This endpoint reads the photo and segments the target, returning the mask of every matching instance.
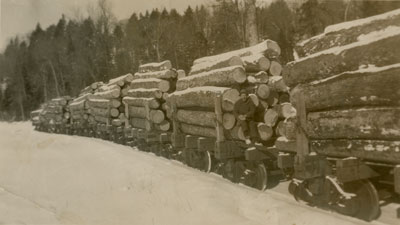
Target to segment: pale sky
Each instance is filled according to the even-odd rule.
[[[93,4],[98,0],[0,0],[0,52],[2,52],[10,37],[17,35],[17,34],[23,36],[34,29],[37,23],[40,22],[42,28],[47,28],[49,25],[57,22],[61,16],[61,14],[65,14],[70,17],[74,17],[76,15],[76,11],[80,11],[82,13],[86,13],[89,4]],[[156,8],[165,8],[169,9],[176,8],[180,13],[189,5],[193,6],[207,2],[211,2],[214,0],[110,0],[113,6],[113,11],[118,19],[126,19],[130,17],[133,12],[143,12]]]

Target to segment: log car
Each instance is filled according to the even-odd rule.
[[[294,154],[278,156],[279,165],[282,169],[289,168],[294,168],[294,175],[289,187],[289,192],[298,200],[305,201],[313,205],[324,207],[329,207],[343,214],[369,221],[377,218],[380,214],[380,201],[392,201],[398,197],[400,193],[400,141],[379,141],[375,142],[367,140],[341,139],[321,140],[309,137],[307,133],[307,112],[302,93],[297,93],[295,99],[297,103],[298,123],[296,142],[286,145]],[[400,210],[397,208],[398,218]]]

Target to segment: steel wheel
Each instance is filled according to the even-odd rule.
[[[262,191],[266,189],[267,187],[268,181],[268,177],[267,170],[265,166],[262,162],[253,162],[239,161],[235,163],[235,177],[234,181],[257,189]]]
[[[380,214],[379,199],[377,191],[372,183],[368,180],[359,180],[361,181],[356,181],[345,183],[343,188],[346,192],[355,194],[357,195],[349,200],[343,200],[343,202],[339,202],[338,211],[344,214],[355,217],[365,220],[370,221],[377,218]]]

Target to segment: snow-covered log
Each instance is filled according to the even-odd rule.
[[[373,67],[362,69],[352,72],[345,72],[339,75],[320,82],[314,82],[310,84],[296,86],[291,92],[291,102],[296,106],[296,97],[300,92],[303,95],[306,109],[310,111],[317,111],[327,109],[332,109],[340,107],[375,106],[389,106],[400,105],[400,92],[393,90],[398,90],[400,82],[400,63],[383,67]]]
[[[356,42],[343,46],[335,47],[309,56],[288,64],[283,74],[285,82],[289,87],[293,87],[299,84],[306,83],[331,77],[347,71],[354,71],[365,66],[370,64],[380,67],[394,64],[400,62],[400,44],[400,26],[390,26],[388,28],[370,33],[365,35]]]
[[[161,91],[157,88],[153,88],[147,89],[143,88],[139,88],[137,89],[133,89],[129,90],[127,95],[130,97],[143,98],[153,98],[160,99],[162,98],[163,92]]]
[[[228,67],[220,69],[205,72],[191,76],[186,77],[178,80],[176,84],[176,88],[178,91],[193,87],[208,86],[228,87],[246,82],[246,74],[244,68],[241,66],[231,66],[233,67]]]
[[[172,63],[168,60],[158,63],[150,63],[144,64],[139,66],[139,69],[138,69],[140,73],[153,72],[163,70],[167,70],[172,68]]]
[[[145,79],[136,79],[132,81],[130,85],[131,89],[136,89],[143,88],[147,89],[156,88],[162,91],[163,92],[167,92],[170,90],[171,86],[169,81],[155,78],[149,78]]]
[[[269,70],[271,64],[270,60],[263,55],[261,54],[255,54],[257,55],[253,55],[242,57],[243,65],[247,73],[248,72],[253,72],[268,71],[268,68]]]
[[[237,66],[241,66],[244,64],[239,56],[232,56],[228,58],[221,58],[211,62],[207,62],[198,64],[194,64],[191,68],[189,75],[190,76],[201,73],[217,69],[220,69],[226,67]]]
[[[316,139],[369,139],[392,140],[400,140],[400,134],[400,111],[400,107],[377,107],[373,108],[363,108],[342,110],[338,110],[318,112],[312,112],[307,115],[307,125],[306,130],[309,137]]]
[[[145,79],[150,78],[165,79],[167,80],[176,78],[177,76],[177,72],[173,70],[169,69],[165,70],[157,71],[145,72],[143,73],[139,72],[135,73],[134,79]]]
[[[144,107],[147,105],[152,109],[156,109],[160,107],[160,103],[157,99],[151,98],[140,98],[128,97],[124,97],[122,101],[126,104],[130,106],[135,106]]]
[[[129,73],[128,74],[109,80],[109,81],[107,85],[109,86],[113,85],[117,85],[121,87],[130,82],[134,79],[133,75]]]

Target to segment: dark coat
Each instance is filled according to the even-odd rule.
[[[250,97],[248,97],[247,100],[243,101],[245,100],[240,99],[235,103],[233,112],[235,116],[236,117],[238,117],[240,115],[246,115],[246,120],[253,119],[256,107]]]

